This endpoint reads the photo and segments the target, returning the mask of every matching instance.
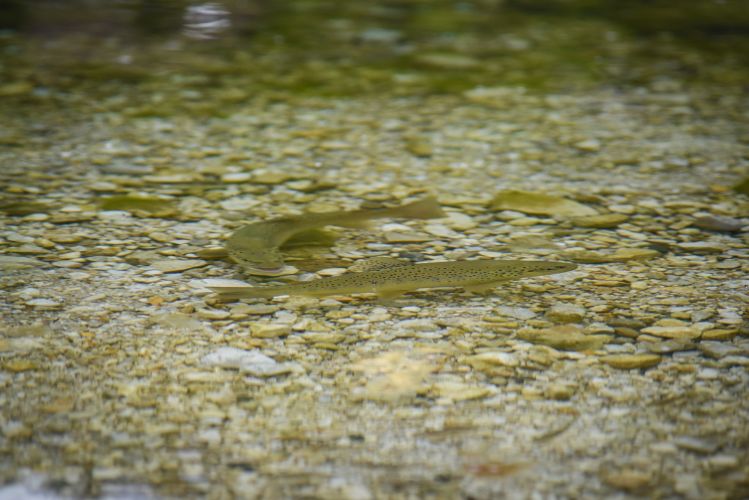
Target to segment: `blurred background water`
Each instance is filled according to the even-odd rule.
[[[332,95],[375,93],[409,94],[460,91],[480,85],[519,85],[531,90],[555,91],[604,86],[642,85],[665,79],[713,84],[747,84],[749,11],[741,0],[671,2],[667,1],[561,0],[524,0],[332,2],[315,0],[194,2],[190,1],[38,1],[2,0],[0,8],[2,95],[41,98],[62,89],[84,88],[102,96],[112,92],[111,84],[140,87],[160,82],[215,93],[233,89],[224,99],[241,99],[240,94],[269,90]],[[221,113],[220,107],[212,107],[207,113]],[[160,112],[176,111],[165,104]]]

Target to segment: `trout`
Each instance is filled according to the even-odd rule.
[[[381,257],[372,259],[359,266],[360,272],[347,272],[341,275],[285,285],[254,287],[211,287],[224,302],[244,298],[269,298],[282,295],[298,295],[315,297],[367,293],[377,294],[381,299],[391,299],[407,292],[425,288],[461,287],[469,291],[479,293],[486,292],[502,283],[523,278],[567,272],[577,268],[576,264],[549,261],[499,260],[476,260],[433,262],[416,264],[395,259]]]
[[[249,274],[275,276],[282,274],[284,269],[284,261],[279,247],[296,234],[327,225],[357,228],[367,227],[368,220],[382,218],[402,218],[423,219],[438,218],[446,216],[434,197],[428,197],[414,203],[388,208],[312,213],[254,223],[241,227],[230,236],[225,246],[229,257],[237,263]]]

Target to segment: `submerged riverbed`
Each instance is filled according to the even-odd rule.
[[[346,4],[307,1],[209,4],[126,2],[113,9],[75,8],[42,2],[33,13],[10,1],[0,42],[0,498],[44,497],[376,498],[619,497],[741,498],[749,489],[749,324],[749,233],[746,16],[737,2],[688,2],[676,13],[660,1],[620,7],[610,2],[391,2]],[[416,262],[489,258],[576,262],[575,271],[512,282],[482,296],[455,289],[418,291],[384,304],[365,294],[327,298],[281,297],[222,305],[205,286],[213,280],[236,279],[259,285],[338,274],[367,258],[385,256]],[[280,278],[251,277],[221,255],[225,238],[247,222],[300,213],[399,205],[435,194],[448,217],[428,220],[382,220],[369,229],[330,228],[324,240],[283,250],[286,261],[300,272]]]

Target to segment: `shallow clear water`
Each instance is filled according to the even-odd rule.
[[[739,498],[747,489],[749,256],[747,68],[749,15],[741,2],[612,2],[598,1],[180,2],[0,2],[0,499],[48,495],[82,497],[441,498],[664,496]],[[230,304],[216,303],[205,280],[241,279],[257,286],[339,274],[373,256],[421,261],[490,258],[577,262],[573,272],[508,283],[483,296],[452,290],[422,290],[389,303],[358,295],[321,299],[290,297]],[[284,259],[298,271],[280,279],[246,275],[221,252],[228,235],[248,222],[302,213],[397,205],[434,193],[449,217],[429,220],[385,220],[368,229],[330,228],[312,244],[283,249]]]

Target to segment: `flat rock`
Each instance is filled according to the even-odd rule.
[[[434,239],[433,237],[427,234],[418,232],[394,231],[388,231],[384,233],[384,240],[390,243],[417,243],[430,241]]]
[[[502,306],[498,306],[494,311],[497,315],[502,316],[513,318],[521,320],[526,320],[534,318],[536,315],[536,313],[529,309],[520,307]]]
[[[727,247],[717,242],[703,241],[697,242],[687,242],[678,244],[677,247],[684,252],[698,254],[704,254],[721,253],[725,251]]]
[[[169,259],[165,260],[161,260],[153,262],[149,265],[158,270],[167,273],[180,272],[195,268],[201,267],[206,265],[207,261],[199,259]]]
[[[498,193],[490,203],[490,209],[495,210],[511,210],[534,215],[543,215],[569,217],[579,217],[597,215],[596,211],[590,207],[562,197],[550,195],[543,193],[514,190],[506,190]]]
[[[491,376],[499,375],[504,376],[512,375],[512,370],[506,370],[519,366],[519,360],[516,354],[508,352],[498,351],[491,351],[474,355],[466,358],[465,362],[476,370],[483,372]]]
[[[742,349],[730,343],[715,341],[703,341],[699,343],[698,347],[705,355],[718,359],[731,355],[742,354]]]
[[[600,357],[601,361],[615,368],[622,369],[631,369],[648,368],[657,365],[661,360],[661,356],[654,354],[618,354]]]
[[[737,219],[725,216],[717,216],[711,215],[709,216],[698,217],[694,222],[694,226],[708,231],[723,232],[740,232],[746,224]]]
[[[25,257],[12,256],[4,255],[0,255],[0,270],[7,271],[26,269],[34,267],[38,267],[43,265],[43,263],[36,259]]]
[[[654,326],[643,328],[640,332],[647,334],[665,338],[680,339],[694,339],[700,336],[700,331],[690,326],[686,325],[684,326]]]
[[[245,373],[259,377],[267,377],[285,374],[293,372],[303,372],[301,366],[296,363],[280,363],[256,350],[251,351],[230,347],[221,347],[201,358],[200,363],[205,366],[237,369]]]
[[[581,217],[577,217],[571,220],[575,226],[587,228],[598,228],[603,229],[610,228],[614,228],[628,220],[628,216],[623,214],[605,214],[601,215],[596,215]]]
[[[291,334],[291,325],[282,323],[275,323],[262,321],[258,321],[251,324],[250,329],[252,337],[263,338],[275,338],[285,336]]]
[[[546,316],[550,320],[561,323],[576,323],[582,321],[585,315],[586,311],[583,307],[571,304],[555,304],[547,311]]]
[[[596,350],[600,348],[611,340],[613,336],[607,335],[587,335],[582,332],[581,328],[573,325],[562,325],[544,329],[522,329],[517,332],[517,337],[523,340],[537,344],[547,345],[556,349],[577,351]]]

